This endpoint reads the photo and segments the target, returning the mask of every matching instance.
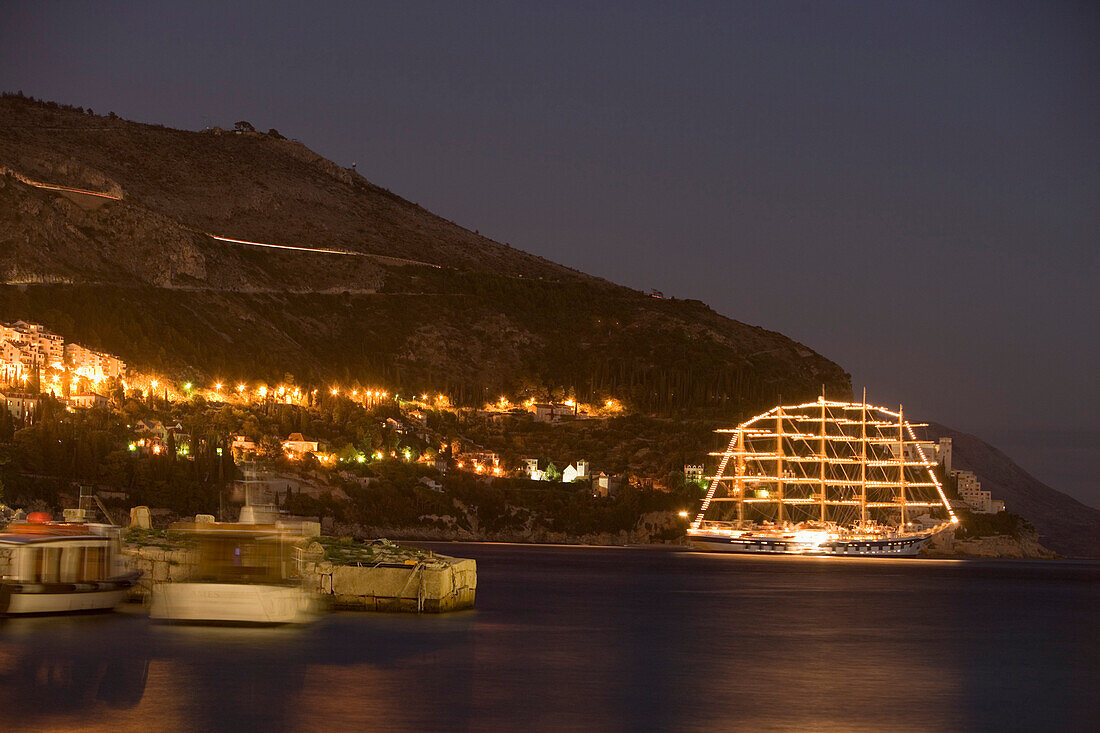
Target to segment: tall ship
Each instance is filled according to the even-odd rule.
[[[919,439],[914,429],[927,426],[906,421],[901,407],[896,411],[867,404],[865,395],[862,403],[827,401],[823,396],[815,402],[778,406],[735,427],[716,431],[730,436],[726,450],[716,453],[718,464],[699,512],[686,533],[698,548],[712,551],[761,554],[893,557],[916,556],[933,535],[958,522],[936,474],[934,444]]]

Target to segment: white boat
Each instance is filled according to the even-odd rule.
[[[10,523],[0,534],[0,615],[52,614],[110,610],[118,604],[141,575],[140,571],[126,572],[120,558],[119,529],[111,525],[51,522],[47,521]]]
[[[915,556],[936,533],[958,522],[935,471],[931,444],[918,440],[913,428],[918,426],[904,420],[903,413],[859,403],[827,401],[823,396],[817,402],[776,407],[733,428],[719,431],[732,434],[726,450],[715,454],[720,460],[700,510],[686,534],[695,546],[709,551],[760,554],[885,557]]]
[[[269,625],[307,622],[313,618],[313,597],[303,588],[299,579],[291,577],[291,550],[294,537],[284,530],[272,526],[230,523],[177,523],[169,529],[189,536],[196,543],[198,563],[189,581],[159,582],[152,587],[151,618],[164,621],[188,623]]]

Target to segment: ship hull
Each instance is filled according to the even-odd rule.
[[[736,537],[714,534],[690,535],[690,541],[699,549],[712,552],[783,555],[879,557],[912,557],[918,555],[931,536],[930,533],[891,538],[851,540],[829,540],[820,544],[809,544],[792,539],[776,537],[746,536]]]
[[[156,583],[153,588],[150,615],[152,619],[169,622],[216,624],[244,624],[267,625],[304,623],[311,620],[312,597],[299,586],[251,583],[176,582]]]

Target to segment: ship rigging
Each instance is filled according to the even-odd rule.
[[[936,475],[933,445],[917,438],[914,428],[926,426],[905,421],[903,411],[868,405],[865,396],[862,403],[829,401],[822,397],[815,402],[775,407],[733,428],[716,431],[730,436],[726,450],[713,454],[719,462],[699,512],[687,532],[690,539],[703,549],[752,553],[885,556],[915,555],[934,534],[958,521]]]

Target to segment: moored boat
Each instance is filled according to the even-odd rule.
[[[0,534],[0,615],[55,614],[111,610],[118,604],[141,575],[140,571],[127,572],[121,563],[119,529],[111,525],[57,522],[45,520],[11,523]]]

